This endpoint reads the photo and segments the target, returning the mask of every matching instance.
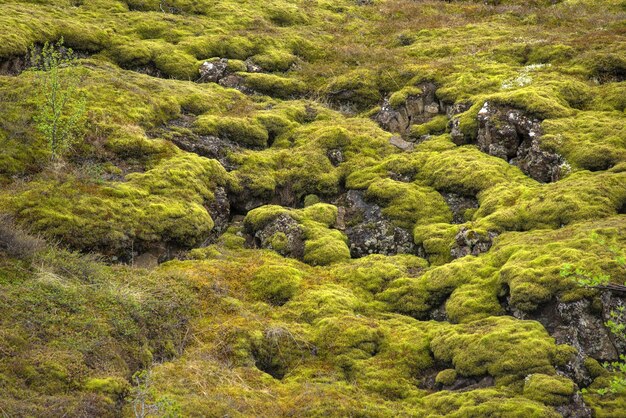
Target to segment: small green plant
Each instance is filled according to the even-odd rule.
[[[52,161],[59,161],[71,149],[72,145],[76,143],[85,124],[86,99],[83,93],[78,90],[80,78],[73,69],[77,60],[72,50],[63,46],[63,37],[56,43],[46,42],[41,49],[32,46],[30,56],[32,68],[37,72],[39,86],[43,99],[40,103],[34,118],[37,129],[46,139],[49,146]]]

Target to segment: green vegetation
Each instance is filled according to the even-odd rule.
[[[84,128],[85,100],[77,91],[78,78],[71,70],[74,63],[73,51],[69,49],[65,50],[63,46],[63,38],[56,44],[44,43],[40,53],[33,49],[31,53],[31,65],[40,72],[40,87],[43,96],[41,104],[34,118],[37,128],[47,141],[52,160],[57,160],[63,157],[72,147],[78,136],[82,134],[81,129],[81,123]]]
[[[9,416],[64,416],[409,417],[557,417],[589,407],[594,417],[618,417],[626,410],[624,334],[626,327],[623,290],[626,242],[626,56],[624,52],[625,1],[331,0],[210,1],[206,0],[2,0],[0,55],[0,413]],[[479,116],[486,102],[500,109],[515,108],[541,124],[529,151],[531,163],[544,164],[554,152],[563,158],[558,182],[533,181],[522,161],[504,161],[477,148]],[[405,152],[377,122],[381,112],[413,112],[403,139],[414,142]],[[439,114],[421,113],[414,101],[433,83]],[[378,254],[382,240],[415,244],[412,254]],[[373,253],[353,259],[354,233],[369,244]],[[217,68],[213,82],[201,82],[199,70],[205,61]],[[352,207],[348,202],[353,193],[364,198]],[[493,129],[510,129],[504,120]]]

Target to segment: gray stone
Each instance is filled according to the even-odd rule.
[[[389,143],[394,146],[404,151],[411,151],[414,149],[415,145],[414,143],[406,141],[402,137],[395,135],[390,138]]]
[[[340,208],[341,218],[338,224],[345,227],[345,231],[350,243],[350,250],[352,257],[361,257],[371,254],[380,254],[391,255],[403,253],[418,254],[418,248],[414,243],[410,232],[396,226],[389,220],[383,216],[381,208],[377,205],[366,201],[363,196],[363,192],[351,190],[334,203]]]
[[[498,234],[494,232],[489,232],[486,234],[480,234],[463,226],[455,237],[455,243],[451,251],[452,258],[458,258],[470,255],[476,256],[489,250],[493,244],[493,240]]]
[[[200,77],[198,82],[211,82],[216,83],[226,75],[228,63],[228,59],[224,58],[217,59],[219,60],[206,61],[200,66],[199,71]]]
[[[384,100],[380,111],[374,116],[374,120],[385,130],[403,135],[408,134],[411,125],[424,123],[431,119],[439,113],[440,107],[435,95],[436,87],[435,83],[424,83],[418,86],[422,89],[422,94],[409,96],[401,106],[395,107],[390,106],[389,99]]]
[[[540,139],[542,133],[540,120],[530,117],[520,110],[505,106],[498,106],[486,101],[477,116],[478,126],[476,145],[484,152],[503,159],[519,167],[524,173],[538,181],[543,182],[557,181],[568,170],[568,166],[564,158],[559,154],[541,148]]]
[[[286,214],[281,214],[275,219],[262,229],[258,231],[252,231],[254,239],[254,243],[256,247],[274,250],[286,257],[290,257],[302,259],[304,252],[304,232],[300,225],[292,218]],[[280,236],[281,246],[274,245],[279,241],[278,236]]]

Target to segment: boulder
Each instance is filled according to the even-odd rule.
[[[476,256],[489,250],[493,244],[493,240],[498,234],[491,231],[485,234],[478,233],[465,227],[462,227],[455,237],[455,243],[451,251],[452,258],[460,258],[468,255],[472,255]]]
[[[377,205],[369,203],[364,199],[363,192],[350,190],[335,203],[340,209],[341,216],[338,222],[339,226],[345,225],[345,232],[349,240],[351,256],[357,258],[372,254],[380,254],[391,255],[404,253],[417,254],[419,249],[414,243],[410,232],[396,226],[388,219],[383,216],[381,208]]]
[[[198,81],[199,82],[207,83],[210,82],[216,83],[226,75],[228,63],[228,59],[224,58],[217,59],[219,60],[206,61],[200,66],[199,71],[200,77]]]
[[[453,224],[461,224],[466,222],[464,214],[469,209],[474,209],[479,207],[479,203],[476,197],[470,196],[465,196],[454,193],[447,193],[443,192],[442,195],[444,199],[450,208],[453,214]]]
[[[304,232],[301,226],[292,218],[287,214],[281,214],[261,230],[255,232],[253,237],[255,246],[260,248],[271,249],[286,257],[302,259],[304,254]]]
[[[417,95],[409,95],[401,106],[394,107],[390,105],[389,98],[385,99],[379,112],[374,116],[374,120],[385,130],[403,135],[407,134],[411,125],[424,123],[440,113],[440,106],[435,95],[436,87],[435,83],[424,83],[418,86],[423,92]]]
[[[542,133],[540,120],[528,116],[520,110],[505,106],[499,106],[486,101],[477,116],[478,128],[476,144],[483,152],[503,159],[519,167],[526,174],[536,180],[545,183],[559,180],[567,169],[568,165],[562,156],[552,151],[541,149],[540,137]]]

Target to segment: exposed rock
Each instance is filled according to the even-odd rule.
[[[493,377],[488,375],[482,376],[474,376],[470,377],[462,376],[457,376],[451,384],[447,385],[436,382],[436,377],[440,370],[439,369],[435,369],[424,378],[420,386],[421,389],[440,391],[440,390],[459,391],[468,391],[483,388],[494,386],[495,382]]]
[[[246,67],[247,72],[254,73],[258,73],[263,72],[263,69],[258,65],[253,62],[250,58],[245,61]]]
[[[444,322],[449,320],[446,309],[445,308],[445,302],[446,304],[445,300],[438,308],[432,309],[429,313],[429,318],[436,321],[440,322]]]
[[[245,94],[254,94],[254,90],[249,88],[245,84],[245,78],[239,75],[235,74],[230,74],[220,79],[218,83],[224,87],[237,89],[238,90]]]
[[[28,68],[30,63],[28,58],[25,56],[17,56],[8,58],[0,62],[0,75],[18,75],[26,69]]]
[[[165,74],[155,66],[157,65],[151,62],[146,65],[135,67],[122,67],[126,69],[153,77],[160,78],[167,78]]]
[[[457,115],[466,111],[471,107],[471,103],[463,102],[459,102],[449,105],[444,105],[446,115],[448,118],[452,118],[456,115]]]
[[[541,129],[541,122],[537,119],[529,117],[520,110],[504,106],[498,106],[486,101],[477,116],[478,124],[477,145],[482,151],[494,156],[504,159],[517,166],[525,173],[536,180],[543,182],[557,181],[562,175],[567,166],[563,157],[554,152],[541,149],[540,143]]]
[[[453,214],[453,223],[458,224],[464,223],[466,220],[464,214],[466,210],[471,209],[478,208],[479,206],[478,200],[474,197],[463,196],[455,193],[441,193],[446,202],[450,208]]]
[[[617,360],[617,350],[613,345],[609,330],[605,328],[602,312],[594,312],[593,303],[586,298],[576,302],[566,303],[556,301],[546,305],[533,315],[534,319],[542,323],[558,343],[571,345],[578,349],[580,354],[602,360]]]
[[[144,253],[134,258],[133,267],[140,268],[151,269],[157,267],[159,263],[159,256],[152,253]]]
[[[402,105],[396,108],[391,106],[389,99],[385,99],[380,111],[374,116],[374,120],[384,129],[390,132],[398,133],[402,135],[407,134],[411,125],[424,123],[436,116],[440,111],[440,106],[435,96],[436,86],[434,83],[424,83],[418,86],[423,92],[418,95],[410,95]]]
[[[493,243],[493,239],[499,234],[490,231],[486,234],[481,234],[467,228],[463,227],[457,234],[455,238],[455,243],[451,251],[452,258],[458,258],[473,254],[475,256],[488,251],[491,247]]]
[[[204,157],[216,159],[229,171],[236,167],[230,163],[227,157],[229,152],[238,148],[235,144],[230,141],[213,136],[197,135],[176,135],[171,138],[171,141],[184,151],[192,152]]]
[[[195,117],[188,115],[183,115],[179,118],[171,121],[165,126],[151,133],[153,136],[166,138],[183,150],[188,152],[192,152],[201,156],[218,160],[226,170],[230,171],[236,168],[234,164],[228,160],[228,155],[241,147],[231,141],[210,135],[197,135],[189,129],[193,124]]]
[[[555,408],[557,412],[561,414],[565,418],[591,418],[593,414],[592,410],[585,404],[580,392],[575,392],[572,396],[567,404],[559,406]]]
[[[256,247],[268,249],[272,249],[277,252],[286,257],[290,257],[302,259],[304,252],[304,233],[298,222],[286,214],[281,214],[264,228],[254,233],[254,243]]]
[[[504,306],[515,317],[521,319],[532,319],[541,323],[555,340],[557,344],[567,344],[577,349],[578,354],[565,366],[558,370],[581,386],[588,386],[592,380],[583,362],[588,356],[600,361],[613,361],[618,359],[618,355],[626,352],[626,341],[617,341],[604,324],[610,317],[610,312],[614,310],[619,306],[626,306],[626,295],[617,295],[609,291],[603,291],[601,299],[590,300],[586,299],[568,303],[554,300],[542,306],[537,310],[531,313],[524,312],[511,308],[507,300]]]
[[[342,207],[342,216],[341,223],[346,225],[345,232],[350,242],[350,250],[352,257],[361,257],[371,254],[380,254],[391,255],[403,253],[417,254],[419,248],[414,244],[412,235],[407,231],[396,226],[389,220],[382,215],[381,208],[377,205],[366,202],[361,191],[350,190],[334,204]]]
[[[342,152],[341,149],[331,149],[327,151],[327,156],[332,165],[336,167],[337,166],[343,162],[344,162],[344,157]]]
[[[214,222],[214,227],[210,234],[214,235],[220,235],[228,226],[230,215],[230,204],[226,190],[224,187],[217,187],[214,192],[214,199],[207,208],[210,215]]]
[[[206,61],[200,66],[199,71],[200,77],[197,82],[205,82],[203,83],[212,82],[217,82],[226,75],[227,68],[228,64],[228,59],[224,58],[220,58],[219,60],[210,61]]]
[[[404,151],[411,151],[414,149],[415,145],[414,143],[406,141],[402,137],[395,135],[389,139],[390,144]]]

